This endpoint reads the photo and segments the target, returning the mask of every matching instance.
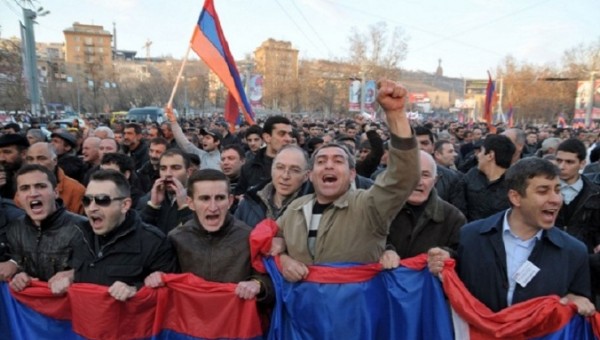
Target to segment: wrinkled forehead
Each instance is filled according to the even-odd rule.
[[[346,159],[348,158],[347,152],[340,146],[327,146],[329,147],[325,147],[318,150],[315,155],[315,159],[320,158],[329,158],[340,157],[340,156]]]

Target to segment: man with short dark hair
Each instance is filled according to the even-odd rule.
[[[28,140],[22,136],[17,134],[1,135],[0,138],[0,197],[11,198],[15,196],[14,175],[21,166],[25,158],[26,152],[29,145]]]
[[[138,205],[138,209],[141,213],[141,218],[145,222],[158,227],[166,234],[171,230],[191,218],[192,214],[188,206],[186,199],[186,192],[187,182],[191,172],[190,161],[185,152],[180,149],[169,149],[161,155],[159,163],[160,178],[155,181],[150,192],[141,198]]]
[[[246,130],[245,135],[245,139],[248,150],[246,153],[246,158],[249,159],[253,158],[258,152],[261,148],[263,143],[262,137],[262,128],[257,125],[252,125]]]
[[[103,156],[99,170],[100,169],[105,170],[114,170],[118,171],[124,175],[130,185],[130,190],[132,202],[132,206],[136,208],[141,197],[145,195],[146,191],[145,192],[136,173],[134,163],[132,159],[124,154],[120,153],[108,153]]]
[[[478,159],[478,165],[467,172],[463,178],[463,184],[466,203],[463,211],[468,221],[472,221],[490,216],[509,207],[506,183],[503,176],[511,164],[515,150],[515,146],[509,138],[503,135],[488,135],[484,141],[481,150],[477,155]]]
[[[231,145],[238,145],[242,143],[239,140],[236,135],[230,133],[229,128],[229,124],[227,121],[221,120],[216,122],[215,126],[216,128],[219,132],[221,136],[220,145],[222,147],[223,147]]]
[[[140,181],[144,191],[149,191],[156,180],[160,178],[159,165],[160,158],[164,152],[168,149],[169,143],[167,140],[161,137],[150,139],[149,144],[149,160],[137,171],[140,178]]]
[[[148,275],[156,271],[173,272],[176,268],[176,260],[171,246],[163,233],[155,227],[142,222],[135,210],[131,209],[130,189],[126,178],[118,171],[110,170],[99,170],[93,174],[87,187],[83,202],[89,221],[79,226],[80,240],[73,248],[72,270],[61,273],[62,279],[51,284],[51,289],[56,295],[66,292],[71,283],[90,283],[108,286],[108,293],[117,300],[125,301],[134,296]]]
[[[49,143],[41,142],[31,145],[27,151],[26,158],[26,164],[36,164],[44,166],[54,174],[57,180],[57,184],[56,189],[61,200],[65,208],[71,212],[78,214],[83,214],[83,207],[81,203],[81,200],[85,191],[85,187],[73,178],[67,176],[63,170],[57,166],[57,156],[52,145]]]
[[[390,222],[397,214],[416,185],[419,175],[418,149],[405,110],[408,98],[408,91],[400,85],[390,80],[381,80],[378,84],[377,101],[385,111],[391,134],[390,157],[387,170],[377,177],[375,184],[369,190],[351,190],[351,184],[356,177],[355,160],[346,147],[335,143],[325,145],[315,151],[311,160],[309,177],[316,193],[303,196],[293,201],[278,220],[279,234],[285,241],[287,254],[281,254],[282,274],[290,283],[304,279],[308,274],[307,265],[331,262],[377,262],[384,253]]]
[[[228,178],[230,182],[230,187],[234,193],[241,174],[241,169],[245,162],[245,155],[242,147],[236,144],[232,144],[224,147],[221,153],[221,167],[222,171]]]
[[[262,133],[262,138],[267,147],[259,150],[253,159],[246,162],[242,168],[241,177],[235,192],[236,195],[241,195],[254,186],[261,183],[265,183],[271,180],[270,170],[272,166],[273,159],[282,147],[292,142],[292,126],[290,121],[286,118],[282,116],[271,116],[265,122]]]
[[[249,238],[251,228],[241,221],[235,218],[228,212],[233,200],[233,195],[229,194],[228,179],[222,172],[212,169],[205,169],[192,174],[188,188],[188,204],[194,212],[194,217],[182,226],[171,231],[168,236],[176,252],[181,272],[186,273],[191,273],[208,281],[236,284],[235,294],[240,298],[248,300],[255,299],[260,302],[270,302],[274,299],[272,284],[268,276],[259,274],[254,271],[251,264]],[[155,288],[163,285],[161,272],[156,272],[149,276],[145,281],[146,286]]]
[[[580,172],[585,165],[586,153],[586,147],[580,140],[573,138],[564,141],[558,146],[556,154],[556,162],[559,168],[560,190],[563,200],[563,204],[558,214],[555,225],[584,243],[590,255],[590,264],[594,281],[592,287],[595,295],[600,295],[600,254],[600,187],[589,180],[586,176],[582,176]]]
[[[10,262],[14,265],[13,272],[19,272],[13,278],[10,285],[13,290],[20,291],[26,288],[34,278],[51,283],[60,278],[59,272],[72,268],[72,251],[78,242],[78,235],[77,224],[85,222],[85,218],[67,211],[58,198],[57,181],[53,173],[44,166],[36,164],[29,164],[24,166],[16,173],[17,195],[16,199],[25,210],[26,215],[12,222],[7,231],[7,235],[10,258]]]
[[[140,125],[135,123],[130,123],[125,126],[124,130],[123,139],[124,150],[126,154],[132,157],[135,163],[135,169],[138,170],[147,162],[149,157],[148,152],[148,147],[142,136],[142,129]]]
[[[559,189],[558,170],[551,162],[535,157],[528,157],[520,160],[506,171],[507,196],[510,203],[510,208],[483,219],[468,224],[461,229],[456,257],[458,275],[472,295],[495,313],[507,307],[524,301],[543,296],[556,295],[562,297],[561,304],[574,303],[579,313],[588,316],[595,312],[593,304],[588,299],[591,295],[588,258],[584,243],[553,226],[562,202]],[[428,251],[428,265],[431,273],[443,275],[444,261],[451,256],[448,252],[439,248],[434,248]],[[508,156],[508,163],[513,155],[512,151]]]

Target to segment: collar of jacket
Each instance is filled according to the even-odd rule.
[[[503,227],[504,214],[509,210],[505,210],[491,216],[481,220],[473,222],[471,223],[482,223],[482,226],[480,230],[480,234],[491,234],[498,233],[501,238]],[[542,240],[548,240],[557,247],[562,248],[565,246],[564,236],[560,230],[555,227],[549,229],[542,232]]]
[[[425,203],[426,204],[425,208],[421,217],[428,217],[436,223],[440,223],[444,221],[445,217],[443,213],[443,209],[440,200],[441,200],[437,194],[435,187],[433,187],[427,200]],[[402,209],[406,209],[406,207]]]
[[[61,199],[57,199],[55,203],[56,209],[53,213],[48,216],[41,222],[40,229],[45,230],[54,227],[63,227],[56,222],[65,211],[63,204]],[[35,224],[27,214],[25,218],[27,223],[37,228]]]
[[[228,212],[222,226],[216,231],[209,231],[204,228],[201,224],[196,214],[193,215],[193,219],[185,224],[191,224],[192,228],[196,229],[201,235],[206,236],[219,236],[224,235],[228,232],[232,225],[234,221],[233,216]]]
[[[349,204],[348,202],[349,196],[354,189],[350,188],[346,192],[332,203],[333,206],[340,209],[347,208]],[[304,206],[308,206],[312,207],[317,200],[316,198],[316,194],[312,194],[303,196],[304,197],[300,198],[306,200],[296,208],[295,206],[295,210],[301,210]]]
[[[257,192],[256,195],[267,207],[273,209],[273,213],[271,218],[276,219],[280,216],[274,216],[279,214],[284,211],[291,202],[297,198],[303,186],[301,186],[290,196],[283,200],[281,208],[277,208],[274,203],[274,199],[275,189],[271,181],[265,187]]]

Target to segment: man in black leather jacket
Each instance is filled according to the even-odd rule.
[[[27,287],[33,278],[52,283],[54,275],[71,267],[72,250],[77,238],[77,224],[85,221],[84,217],[69,212],[63,207],[56,190],[57,180],[53,173],[43,166],[30,164],[23,167],[16,173],[17,192],[16,196],[21,206],[25,209],[26,215],[10,223],[7,230],[10,261],[14,265],[13,270],[18,273],[13,278],[10,285],[15,291],[20,291]]]
[[[134,296],[142,285],[145,277],[155,271],[173,272],[176,267],[176,258],[166,237],[158,228],[144,223],[135,211],[130,209],[132,205],[129,184],[123,174],[114,170],[99,170],[92,175],[83,200],[84,208],[90,222],[79,225],[81,239],[73,250],[73,270],[63,272],[61,279],[50,286],[54,294],[65,293],[71,283],[91,283],[108,286],[108,293],[117,300],[125,301]]]

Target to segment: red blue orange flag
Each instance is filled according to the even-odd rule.
[[[254,114],[248,100],[234,59],[231,53],[212,0],[206,0],[193,33],[191,44],[192,49],[220,79],[229,91],[228,99],[234,99],[234,103],[228,106],[229,113],[226,117],[230,124],[230,126],[234,126],[237,119],[237,110],[232,110],[231,106],[236,104],[241,110],[244,115],[245,120],[251,124],[254,124]]]
[[[512,103],[509,103],[509,110],[506,115],[507,120],[508,124],[508,125],[511,129],[514,125],[514,121],[513,117],[514,115]]]
[[[488,82],[486,88],[486,94],[484,106],[484,119],[488,126],[488,130],[492,125],[492,108],[494,99],[495,91],[495,84],[492,79],[491,75],[488,70]]]

